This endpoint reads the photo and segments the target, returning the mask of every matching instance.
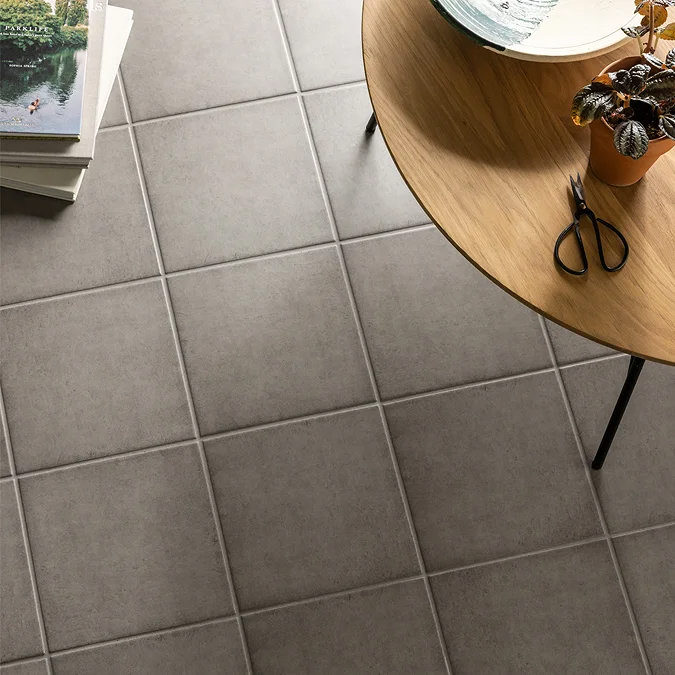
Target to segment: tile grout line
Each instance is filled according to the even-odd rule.
[[[272,0],[273,5],[296,92],[300,111],[315,169],[333,235],[337,245],[337,254],[354,320],[366,365],[389,451],[391,462],[413,545],[424,585],[447,675],[453,675],[447,648],[436,606],[423,558],[403,481],[381,399],[363,328],[344,257],[342,245],[326,184],[308,117],[304,99],[301,92],[296,66],[293,57],[288,36],[278,0]]]
[[[177,113],[135,121],[130,121],[131,127],[145,126],[155,123],[176,119],[198,116],[209,113],[242,108],[292,99],[299,95],[303,96],[354,88],[365,84],[365,79],[360,79],[347,82],[304,90],[294,83],[295,91],[288,92],[228,103],[220,105]],[[112,127],[106,127],[100,131],[114,128],[118,129],[127,125],[116,125]]]
[[[324,242],[246,256],[239,258],[163,273],[167,278],[171,278],[248,263],[324,249],[336,246],[337,242],[333,240]],[[144,277],[116,282],[44,296],[0,304],[0,311],[38,304],[52,300],[65,299],[81,295],[137,285],[162,278],[160,274],[155,274]],[[426,223],[375,233],[356,236],[341,241],[349,244],[408,233],[436,227],[432,224]],[[116,128],[129,130],[129,125]]]
[[[496,565],[526,558],[534,557],[551,553],[584,546],[594,543],[604,543],[605,539],[604,535],[595,535],[584,539],[546,547],[542,549],[533,550],[497,558],[431,572],[429,574],[430,577],[436,577],[468,570]]]
[[[48,475],[79,468],[108,463],[120,460],[139,457],[148,454],[176,449],[188,445],[195,444],[197,440],[193,437],[169,443],[137,449],[119,452],[112,454],[87,459],[79,460],[65,464],[27,471],[16,475],[17,478],[22,480],[40,476]],[[9,477],[0,479],[0,482],[8,481]]]
[[[671,521],[663,523],[644,527],[617,533],[611,535],[612,538],[615,539],[636,535],[657,530],[664,529],[675,526],[675,521]]]
[[[309,414],[267,422],[250,426],[201,435],[203,441],[217,440],[323,418],[378,407],[377,401],[325,410]],[[64,464],[31,470],[16,475],[20,478],[29,478],[95,464],[133,457],[157,451],[168,450],[192,443],[196,443],[197,439],[193,436],[163,444],[118,452],[108,455],[70,462]],[[386,406],[458,392],[479,387],[484,387],[541,375],[554,373],[553,366],[542,369],[448,387],[440,389],[381,400],[382,405]],[[565,369],[621,358],[626,355],[620,354],[600,357],[565,366]],[[10,481],[12,476],[0,477],[0,483]],[[670,523],[663,523],[651,527],[665,527]]]
[[[51,659],[47,638],[45,621],[35,571],[34,560],[29,538],[22,496],[14,460],[13,449],[10,437],[3,393],[0,384],[0,414],[2,430],[5,436],[7,454],[11,476],[18,512],[22,537],[28,568],[41,643],[43,653],[41,657],[45,658],[47,675],[53,675]]]
[[[182,632],[223,623],[236,622],[236,617],[232,615],[228,615],[163,628],[150,630],[135,634],[76,646],[53,651],[53,656],[69,655],[89,651],[108,646],[127,643],[148,638],[159,637],[168,634]]]
[[[423,580],[422,573],[363,586],[358,586],[334,592],[326,593],[301,599],[241,612],[242,618],[282,610],[370,591]],[[236,617],[231,614],[208,619],[171,626],[139,633],[52,651],[51,656],[77,653],[111,645],[208,626],[236,621]],[[585,539],[499,558],[444,569],[427,573],[431,578],[503,563],[597,543],[606,542],[603,534]],[[622,537],[675,526],[675,521],[613,535],[613,537]],[[45,654],[16,659],[1,665],[6,666],[45,659]]]
[[[148,223],[151,230],[159,270],[161,277],[162,288],[180,370],[188,405],[191,421],[197,445],[214,526],[218,540],[232,607],[237,625],[243,654],[248,674],[252,675],[251,659],[241,617],[223,532],[205,452],[204,445],[200,432],[195,406],[180,340],[173,306],[149,197],[141,159],[131,119],[129,104],[121,72],[118,74],[124,109],[128,124],[131,143],[147,216]]]
[[[543,318],[539,316],[540,325],[554,366],[555,374],[563,400],[575,441],[584,469],[586,477],[596,508],[597,513],[614,568],[641,658],[647,675],[652,675],[649,660],[620,566],[610,531],[607,523],[599,496],[592,477],[588,459],[586,455],[581,437],[572,409],[548,331]]]

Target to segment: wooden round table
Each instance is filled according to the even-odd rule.
[[[368,89],[381,132],[400,173],[432,221],[470,262],[506,291],[536,311],[575,332],[620,351],[667,364],[675,364],[675,150],[662,157],[641,182],[629,188],[611,188],[595,179],[588,168],[589,130],[573,126],[569,114],[572,95],[612,60],[635,53],[635,43],[600,58],[570,63],[533,63],[513,60],[479,47],[448,24],[427,0],[363,0],[363,52]],[[592,236],[584,237],[590,268],[584,277],[573,277],[556,268],[552,250],[558,234],[573,220],[569,176],[581,173],[589,205],[597,215],[617,226],[629,241],[631,252],[626,267],[614,274],[601,270]],[[562,254],[576,263],[572,238]]]
[[[589,131],[572,125],[569,109],[573,95],[611,61],[635,53],[635,43],[602,57],[573,63],[534,63],[514,60],[481,48],[448,24],[427,0],[364,0],[362,31],[365,72],[374,113],[368,128],[372,132],[376,118],[387,146],[404,180],[432,221],[470,262],[507,292],[542,315],[583,336],[632,355],[626,381],[592,466],[601,468],[645,359],[675,365],[675,149],[661,158],[642,181],[628,188],[611,188],[595,178],[588,167]],[[613,274],[601,269],[591,231],[584,236],[590,271],[582,277],[571,276],[554,265],[553,249],[557,236],[572,220],[573,204],[568,176],[581,174],[588,203],[598,216],[616,225],[628,239],[631,252],[626,267]],[[569,236],[561,256],[577,267],[578,255]],[[616,240],[607,240],[604,248],[611,250]]]

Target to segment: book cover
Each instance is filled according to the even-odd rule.
[[[94,0],[0,0],[0,135],[5,137],[80,138],[83,93],[87,55],[89,11]]]
[[[95,122],[107,0],[0,0],[0,28],[4,35],[12,31],[7,26],[39,27],[38,11],[44,11],[42,18],[50,29],[60,22],[59,13],[66,9],[66,23],[54,35],[51,43],[43,45],[47,51],[38,57],[34,43],[23,55],[28,65],[37,65],[30,60],[37,58],[44,68],[3,68],[3,109],[12,101],[14,116],[20,117],[24,124],[39,124],[51,130],[47,133],[39,133],[36,126],[32,134],[1,132],[0,163],[11,165],[56,165],[87,166],[93,156],[95,133]],[[71,28],[86,33],[86,48],[77,49],[72,43],[68,46],[58,45]],[[35,37],[24,37],[32,31],[22,29],[16,41],[35,41]],[[18,58],[5,55],[7,38],[3,38],[1,60]],[[10,70],[24,73],[7,81],[6,74]],[[79,8],[79,12],[68,18],[71,7]],[[16,43],[10,51],[16,55],[18,48]],[[12,86],[23,94],[11,93]],[[17,106],[20,110],[24,103],[26,108],[17,114]],[[79,142],[77,130],[72,124],[79,125]],[[14,16],[13,22],[4,20]],[[69,21],[77,25],[66,26]]]
[[[39,167],[27,166],[21,167],[0,165],[0,186],[70,201],[76,198],[86,170],[72,167]],[[133,11],[123,8],[110,6],[107,11],[105,24],[104,41],[96,120],[96,131],[100,125],[113,86],[117,86],[116,75],[133,23]]]

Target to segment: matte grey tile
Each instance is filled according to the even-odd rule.
[[[304,98],[314,139],[340,236],[345,238],[429,222],[428,218],[406,186],[389,154],[379,131],[368,138],[363,131],[372,111],[365,84],[338,90],[309,94]]]
[[[475,568],[431,578],[431,582],[454,674],[519,675],[525,673],[593,673],[598,675],[637,674],[644,672],[628,614],[606,544],[600,542]]]
[[[42,650],[36,606],[30,578],[27,556],[22,534],[17,501],[13,482],[0,484],[0,661],[9,661],[40,654]]]
[[[22,472],[185,439],[193,435],[186,396],[161,285],[158,281],[107,290],[3,310],[0,331],[5,354],[2,371],[6,407],[17,471]]]
[[[361,20],[362,0],[343,0],[339,3],[332,0],[280,0],[279,3],[300,85],[303,90],[311,89],[364,79],[361,39]]]
[[[70,204],[59,200],[11,190],[2,191],[2,208],[0,285],[2,302],[8,303],[151,276],[159,272],[129,137],[126,130],[115,130],[100,135],[97,140],[96,158],[88,170],[76,203]]]
[[[374,408],[228,437],[206,443],[208,461],[240,606],[245,609],[267,606],[408,576],[420,572],[392,465],[379,412]]]
[[[385,673],[389,675],[418,673],[428,675],[446,673],[442,655],[426,593],[422,581],[415,581],[289,607],[246,617],[244,623],[254,671],[261,674],[292,675],[319,673],[326,675],[344,675],[348,673]]]
[[[0,666],[0,675],[48,675],[46,660],[40,660],[38,661],[33,661],[4,666]]]
[[[546,324],[558,364],[567,364],[582,360],[611,355],[617,352],[605,346],[591,340],[585,338],[550,321],[546,320]]]
[[[126,124],[127,122],[120,87],[119,81],[116,77],[101,123],[101,128]]]
[[[297,100],[282,100],[238,108],[213,111],[201,115],[170,119],[137,127],[136,132],[162,253],[168,270],[182,269],[332,240],[328,218]]]
[[[667,675],[673,672],[675,661],[675,580],[675,527],[672,526],[616,539],[614,543],[619,561],[649,660],[654,675]]]
[[[381,395],[386,398],[519,373],[552,366],[539,322],[535,314],[503,292],[470,265],[435,228],[431,228],[347,244],[343,250]]]
[[[6,443],[2,429],[0,427],[0,477],[8,476],[11,472],[10,469],[10,465],[8,453],[8,447]]]
[[[558,386],[553,374],[544,374],[386,406],[386,413],[427,569],[441,570],[571,542],[602,533],[596,510],[574,440]]]
[[[278,22],[271,2],[267,0],[204,0],[187,12],[184,0],[165,0],[159,13],[157,6],[144,0],[121,0],[116,3],[134,10],[134,24],[122,63],[122,71],[133,120],[145,119],[286,93],[294,89]]]
[[[374,399],[335,248],[323,249],[254,261],[175,277],[169,281],[182,345],[201,431],[211,433],[362,403]]]
[[[20,479],[27,523],[50,649],[61,649],[226,615],[233,610],[201,462],[195,444],[175,448],[71,468]]]
[[[675,368],[648,362],[644,367],[602,470],[591,472],[611,531],[620,532],[663,523],[675,520],[675,464],[672,460],[675,434]],[[594,456],[624,382],[629,362],[627,357],[596,363],[562,369],[562,375],[588,460]]]
[[[156,636],[135,638],[79,652],[54,656],[52,660],[54,675],[128,675],[134,673],[145,675],[186,675],[192,673],[196,675],[229,675],[246,674],[246,669],[238,627],[235,621],[229,621],[196,628],[176,630]]]

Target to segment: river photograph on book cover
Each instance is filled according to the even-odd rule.
[[[0,0],[0,137],[79,138],[80,133],[87,50],[89,14],[93,0]]]

